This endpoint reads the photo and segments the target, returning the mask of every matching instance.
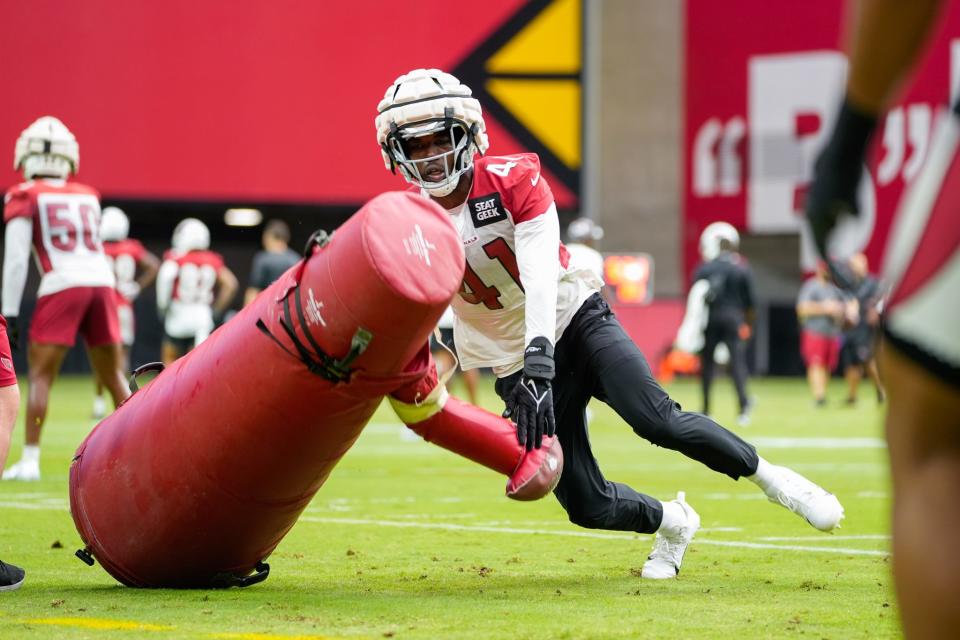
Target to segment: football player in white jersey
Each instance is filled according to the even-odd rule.
[[[120,335],[113,288],[115,280],[104,254],[99,234],[100,204],[97,190],[67,179],[77,172],[79,157],[77,140],[62,122],[51,116],[43,116],[26,128],[16,142],[14,168],[22,171],[26,181],[11,188],[5,194],[4,219],[6,223],[3,274],[2,310],[9,323],[12,347],[19,348],[18,318],[26,279],[31,245],[41,279],[30,327],[28,348],[29,388],[26,415],[26,441],[21,460],[5,472],[4,479],[39,480],[39,438],[45,420],[50,389],[78,332],[84,337],[94,374],[105,384],[116,406],[129,395],[121,369]]]
[[[925,165],[902,197],[885,255],[884,280],[892,287],[884,313],[879,358],[889,405],[886,424],[893,484],[893,566],[905,638],[955,638],[960,624],[960,547],[953,543],[960,520],[960,301],[960,221],[960,100],[934,129]],[[874,0],[856,3],[846,92],[834,130],[817,163],[805,209],[818,247],[824,256],[831,232],[841,215],[858,212],[857,194],[870,142],[888,104],[936,30],[937,18],[947,12],[947,3],[936,0]]]
[[[146,249],[140,241],[129,237],[129,218],[120,208],[111,206],[103,208],[101,220],[100,232],[105,254],[116,278],[116,285],[115,289],[122,343],[122,371],[129,371],[129,355],[135,336],[135,320],[133,303],[143,289],[149,286],[156,277],[160,262],[154,254]],[[97,379],[93,407],[93,418],[100,419],[106,415],[106,406],[103,396],[103,385]]]
[[[516,423],[519,443],[539,448],[543,434],[556,434],[563,448],[565,466],[555,494],[573,522],[584,527],[658,534],[653,549],[641,572],[646,578],[674,578],[701,519],[680,495],[666,503],[604,478],[591,451],[584,412],[590,396],[610,404],[640,436],[658,445],[679,451],[732,478],[749,477],[770,497],[825,532],[835,528],[844,514],[837,498],[798,474],[764,461],[750,445],[702,414],[684,412],[654,380],[647,362],[616,319],[599,292],[602,285],[596,274],[569,261],[569,254],[560,241],[560,229],[552,193],[535,154],[484,156],[488,142],[480,104],[456,77],[435,69],[417,69],[396,79],[378,105],[377,136],[386,167],[404,177],[418,191],[446,208],[462,239],[467,260],[460,292],[453,300],[455,342],[464,368],[491,367],[497,377],[496,390],[506,404],[505,414]]]
[[[238,288],[237,278],[225,264],[221,254],[209,250],[211,234],[205,224],[196,218],[186,218],[179,223],[173,233],[171,249],[166,252],[158,274],[156,288],[158,309],[164,317],[164,338],[162,346],[162,361],[168,365],[201,343],[214,329],[216,316],[221,316],[230,304]]]
[[[589,218],[581,217],[572,221],[566,229],[567,239],[566,246],[570,254],[570,260],[576,265],[582,265],[595,273],[600,281],[604,282],[604,259],[602,255],[596,248],[597,243],[604,237],[604,229]]]

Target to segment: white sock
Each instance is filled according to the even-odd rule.
[[[40,445],[24,445],[21,457],[21,460],[28,462],[39,462],[40,450]]]
[[[683,508],[677,503],[672,501],[670,502],[661,502],[663,513],[663,518],[658,531],[667,531],[676,532],[687,523],[687,515]]]
[[[746,478],[758,485],[765,493],[772,488],[778,477],[775,466],[769,463],[760,456],[756,473]]]

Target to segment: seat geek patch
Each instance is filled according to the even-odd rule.
[[[500,193],[494,193],[467,200],[472,220],[475,228],[479,228],[488,225],[507,220],[507,216],[501,202]]]

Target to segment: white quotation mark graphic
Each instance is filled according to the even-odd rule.
[[[695,137],[693,153],[693,190],[696,195],[702,197],[709,197],[717,195],[728,196],[736,195],[741,191],[743,179],[742,170],[742,161],[738,148],[746,133],[746,126],[743,118],[735,116],[723,124],[719,118],[711,118],[702,125]]]
[[[408,255],[413,255],[425,261],[427,266],[431,266],[429,251],[436,250],[436,246],[425,237],[419,224],[415,224],[413,233],[407,238],[403,239],[403,243]]]
[[[882,186],[889,184],[899,176],[907,183],[911,182],[921,167],[926,157],[934,124],[934,116],[943,117],[943,113],[935,114],[932,105],[924,103],[915,103],[893,109],[888,113],[885,123],[882,141],[883,153],[882,159],[877,168],[877,183]]]

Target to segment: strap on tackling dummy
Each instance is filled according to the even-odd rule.
[[[337,359],[325,352],[310,332],[306,329],[307,323],[300,296],[302,270],[306,260],[328,244],[333,236],[322,230],[317,230],[310,237],[304,249],[305,259],[296,278],[298,284],[283,297],[283,317],[278,321],[290,339],[297,353],[292,352],[267,328],[262,318],[257,320],[256,327],[276,343],[287,353],[303,362],[309,371],[334,383],[348,382],[353,373],[349,367],[357,357],[364,352],[373,338],[373,333],[362,327],[358,327],[351,339],[350,349],[344,357]],[[294,301],[294,307],[299,324],[312,350],[298,336],[292,320],[291,305],[291,297]]]

